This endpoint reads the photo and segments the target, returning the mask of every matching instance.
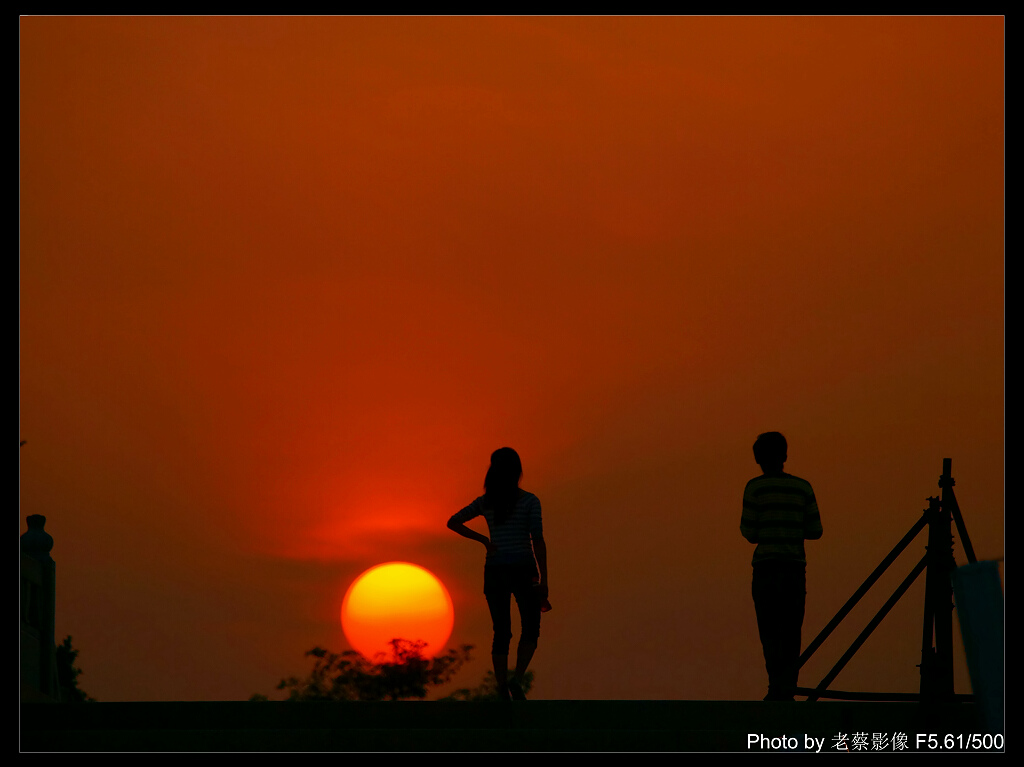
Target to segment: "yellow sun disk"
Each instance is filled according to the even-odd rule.
[[[371,568],[360,576],[346,594],[342,609],[342,624],[350,643],[363,654],[372,657],[375,653],[388,650],[388,641],[395,638],[426,641],[428,645],[427,652],[439,652],[450,635],[454,622],[453,605],[447,591],[437,578],[424,569],[408,563],[392,562]]]
[[[444,600],[437,601],[442,592],[436,581],[428,574],[415,568],[393,565],[389,568],[369,573],[361,578],[353,589],[348,600],[349,609],[354,613],[366,617],[391,614],[395,609],[430,614],[444,614],[445,610]]]

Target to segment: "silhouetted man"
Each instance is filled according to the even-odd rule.
[[[753,447],[754,457],[764,473],[745,484],[740,531],[749,542],[757,544],[753,556],[752,592],[769,681],[767,700],[792,700],[797,686],[802,624],[806,592],[804,539],[820,539],[823,531],[813,489],[807,481],[784,472],[782,467],[787,459],[787,442],[781,433],[771,432],[759,435]]]

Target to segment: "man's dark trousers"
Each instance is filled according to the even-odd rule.
[[[769,681],[768,695],[764,700],[791,700],[794,694],[798,678],[798,663],[801,646],[801,628],[804,615],[806,591],[806,566],[804,562],[781,560],[764,560],[753,565],[752,592]]]

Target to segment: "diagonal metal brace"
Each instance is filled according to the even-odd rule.
[[[928,558],[927,553],[920,561],[873,618],[842,657],[833,668],[819,684],[812,694],[808,696],[807,701],[815,701],[827,691],[828,686],[837,676],[877,626],[913,583],[927,566]]]
[[[856,605],[871,587],[926,525],[928,518],[926,513],[918,521],[868,577],[861,586],[804,651],[798,660],[798,668],[802,667],[812,655]]]

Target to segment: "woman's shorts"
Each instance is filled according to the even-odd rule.
[[[522,630],[520,644],[536,644],[540,629],[541,603],[537,588],[533,585],[539,576],[534,562],[509,565],[485,565],[484,591],[491,614],[494,631],[492,654],[508,654],[512,635],[511,622],[510,599],[514,595],[520,612]]]

